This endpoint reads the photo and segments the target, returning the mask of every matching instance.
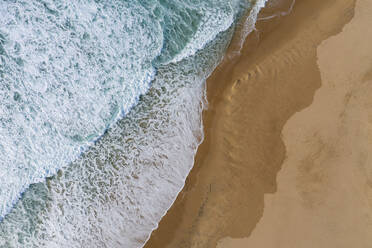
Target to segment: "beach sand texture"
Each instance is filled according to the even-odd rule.
[[[257,247],[261,248],[344,247],[372,247],[372,170],[370,150],[372,146],[372,28],[372,1],[365,0],[341,0],[298,0],[290,14],[284,17],[260,21],[256,32],[249,36],[239,59],[223,62],[208,80],[207,89],[209,108],[204,112],[205,140],[199,148],[193,169],[175,203],[162,220],[145,247],[211,247],[228,248]],[[268,7],[259,16],[264,17],[278,12],[278,6],[272,9]]]
[[[354,17],[350,23],[346,25],[341,33],[322,42],[317,50],[319,70],[321,74],[322,86],[316,93],[313,103],[310,107],[294,115],[286,124],[283,131],[283,138],[287,151],[287,157],[278,176],[278,191],[274,195],[265,195],[265,205],[263,217],[250,237],[242,240],[226,239],[221,241],[218,247],[268,247],[324,248],[333,247],[343,248],[352,247],[364,248],[372,247],[372,91],[372,31],[370,27],[372,20],[372,2],[367,0],[357,0]]]

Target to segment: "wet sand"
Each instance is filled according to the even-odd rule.
[[[370,24],[372,9],[368,0],[358,0],[354,17],[354,0],[298,0],[290,14],[284,17],[259,21],[256,33],[249,35],[240,58],[222,63],[208,80],[207,89],[209,108],[204,112],[205,140],[199,148],[193,169],[187,179],[185,186],[172,207],[154,232],[145,247],[217,247],[222,248],[237,247],[372,247],[372,157],[368,152],[372,147],[372,55]],[[280,11],[280,7],[270,7],[261,12],[261,18]]]

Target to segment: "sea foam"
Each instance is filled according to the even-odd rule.
[[[20,1],[0,3],[1,70],[0,97],[1,104],[0,135],[0,173],[5,180],[0,180],[0,217],[4,216],[20,193],[32,183],[38,182],[49,176],[54,175],[58,169],[72,161],[116,120],[129,112],[130,108],[136,103],[139,96],[147,91],[156,72],[152,61],[174,43],[179,45],[173,48],[171,61],[177,61],[194,53],[219,32],[228,28],[232,24],[233,13],[228,4],[217,3],[212,5],[207,3],[188,5],[153,1],[150,9],[148,3],[144,6],[136,1],[105,1],[101,3],[93,1],[83,1],[67,2],[51,1]],[[184,20],[184,27],[192,16],[174,18],[174,13],[184,13],[187,8],[198,17],[198,25],[190,32],[182,32],[174,30],[176,21]],[[183,34],[183,39],[172,39],[166,32]],[[157,8],[162,14],[155,16],[153,8]],[[166,7],[171,4],[177,6],[178,10]],[[216,13],[210,13],[213,8]]]
[[[249,2],[231,1],[76,1],[72,3],[48,0],[0,2],[0,155],[3,159],[0,163],[0,216],[6,216],[0,224],[0,247],[137,247],[142,245],[176,197],[193,163],[193,156],[203,136],[201,116],[205,80],[220,60],[232,34],[232,25],[241,9],[249,7]],[[28,188],[21,200],[13,207],[14,201]],[[107,134],[98,140],[109,127]]]

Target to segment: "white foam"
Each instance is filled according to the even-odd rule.
[[[34,183],[54,174],[57,170],[74,159],[80,154],[81,148],[88,146],[103,133],[106,128],[122,114],[126,114],[135,103],[140,95],[146,92],[155,72],[150,62],[160,53],[162,45],[162,31],[158,22],[153,22],[146,10],[134,4],[117,2],[112,7],[90,1],[79,1],[72,3],[57,3],[53,1],[45,1],[47,8],[40,2],[26,2],[18,1],[13,3],[7,2],[0,3],[0,33],[7,39],[2,46],[6,53],[1,57],[5,62],[2,68],[3,75],[0,86],[0,98],[2,106],[0,125],[0,155],[0,171],[13,178],[19,178],[13,184],[5,180],[0,180],[0,217],[4,216],[18,196],[30,183]]]
[[[227,29],[233,24],[236,13],[232,7],[232,5],[236,5],[236,3],[232,3],[225,0],[218,0],[213,2],[213,4],[207,1],[201,7],[202,11],[204,14],[201,19],[200,23],[195,33],[192,38],[182,50],[181,52],[174,57],[171,61],[173,63],[177,62],[193,54],[197,51],[201,49],[209,42],[215,39],[218,34]],[[231,1],[234,2],[239,2],[237,1]]]

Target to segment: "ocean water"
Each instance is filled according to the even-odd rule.
[[[205,81],[222,57],[240,17],[253,8],[244,26],[246,34],[253,28],[257,12],[265,1],[252,2],[240,0],[181,1],[151,0],[126,1],[120,0],[79,0],[72,3],[60,0],[10,1],[0,1],[0,238],[0,247],[141,247],[182,188],[185,179],[193,164],[195,152],[203,137],[201,112],[205,106]]]

